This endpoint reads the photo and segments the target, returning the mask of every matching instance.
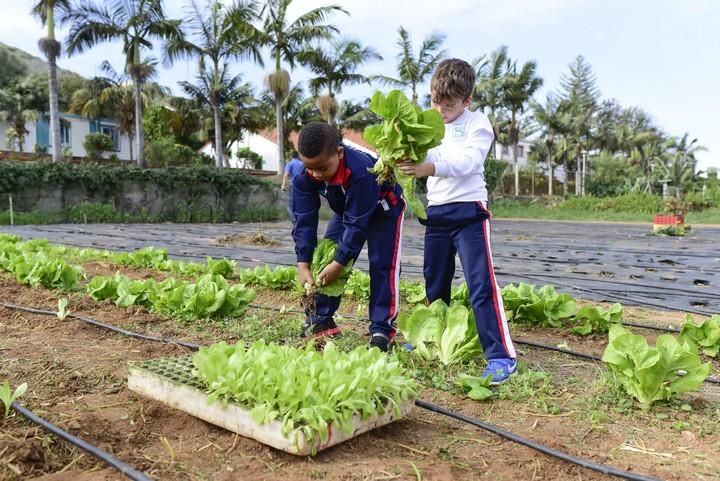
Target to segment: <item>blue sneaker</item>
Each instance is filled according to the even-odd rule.
[[[480,377],[485,378],[490,377],[491,379],[490,385],[500,385],[507,381],[517,370],[517,360],[512,358],[499,358],[497,359],[489,359],[487,366]]]

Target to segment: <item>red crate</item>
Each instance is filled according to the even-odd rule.
[[[654,225],[679,225],[684,224],[684,215],[655,215]]]

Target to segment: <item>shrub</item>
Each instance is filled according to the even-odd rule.
[[[259,170],[263,168],[264,159],[261,155],[253,151],[249,147],[244,147],[237,150],[236,154],[239,164],[241,168],[250,169],[257,169]]]
[[[105,152],[112,151],[114,148],[114,144],[112,138],[106,134],[100,133],[91,133],[86,136],[82,146],[85,148],[87,157],[92,160],[98,160],[102,158]]]

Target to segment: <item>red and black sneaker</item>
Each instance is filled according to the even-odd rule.
[[[301,337],[306,338],[314,338],[335,337],[341,334],[341,330],[333,320],[323,321],[312,323],[305,322],[301,333]]]

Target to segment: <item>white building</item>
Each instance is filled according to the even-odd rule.
[[[533,144],[533,142],[527,139],[519,140],[517,155],[517,160],[520,168],[527,164],[530,150]],[[496,144],[496,150],[498,159],[508,162],[511,166],[513,164],[512,145],[504,145],[498,142]]]
[[[120,134],[117,122],[110,119],[92,119],[69,113],[60,113],[62,147],[69,146],[73,157],[87,157],[83,143],[88,133],[105,133],[113,139],[115,149],[107,153],[106,157],[115,154],[119,160],[130,160],[130,143],[128,137]],[[49,116],[42,116],[37,120],[26,123],[26,129],[30,132],[24,137],[23,152],[34,153],[37,145],[49,149]],[[10,127],[9,122],[0,122],[0,150],[19,152],[18,145],[6,146],[5,134]]]

